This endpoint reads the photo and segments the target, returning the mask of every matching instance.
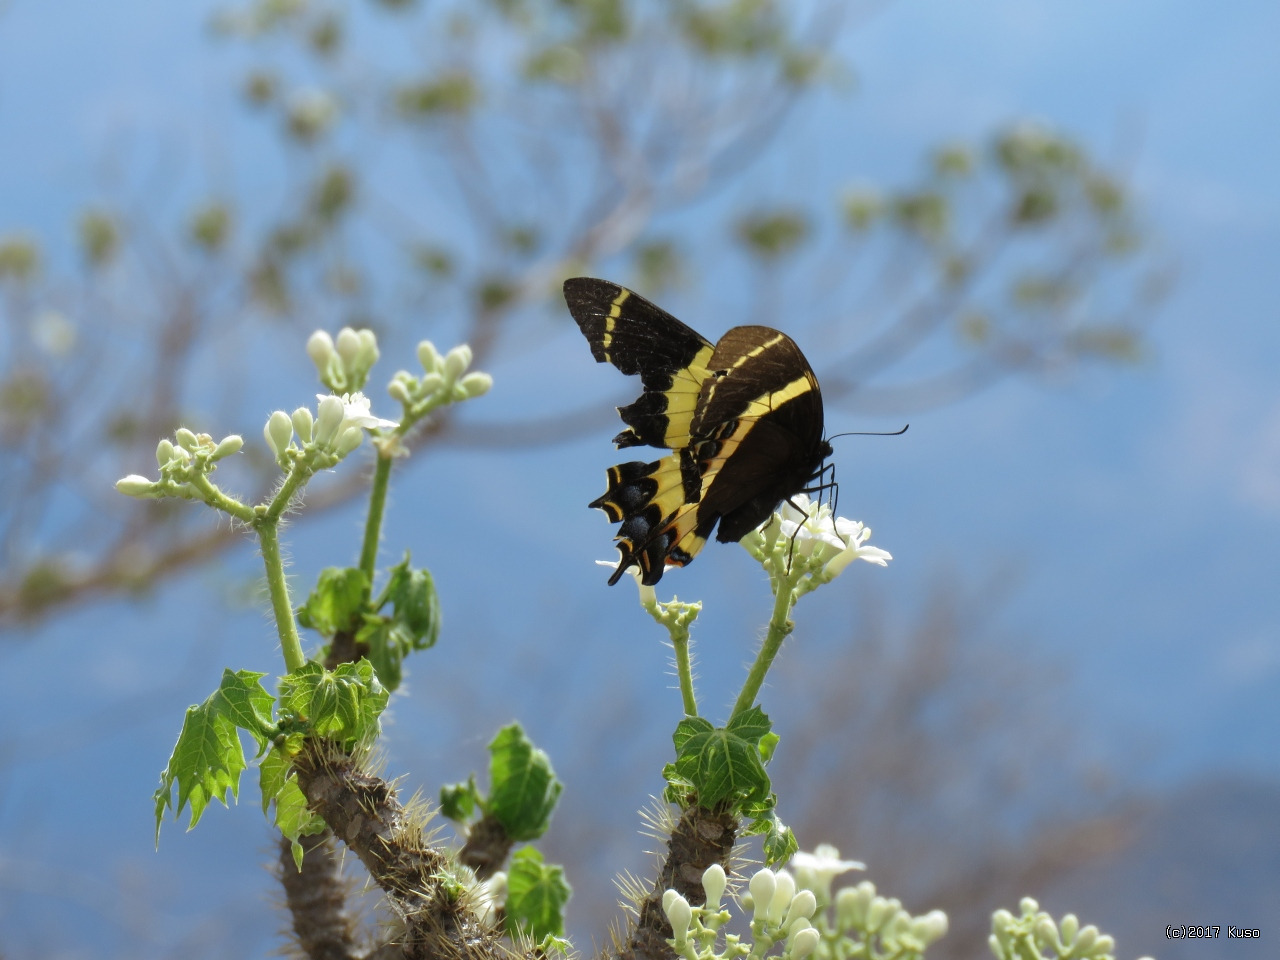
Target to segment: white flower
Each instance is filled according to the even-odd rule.
[[[812,557],[822,565],[828,577],[835,578],[853,559],[860,559],[883,566],[893,557],[888,551],[865,544],[872,532],[860,522],[841,517],[833,517],[830,508],[823,502],[814,503],[804,494],[798,494],[791,499],[795,504],[784,502],[777,513],[780,518],[780,534],[776,542],[800,557]]]
[[[832,881],[835,877],[848,871],[865,869],[865,864],[858,861],[840,859],[838,849],[831,844],[819,844],[812,854],[802,851],[795,853],[790,864],[795,871],[800,885],[818,895],[823,903],[830,902],[830,890]]]
[[[369,429],[381,428],[390,429],[398,426],[397,422],[376,417],[371,412],[371,400],[360,392],[349,393],[338,396],[343,405],[343,417],[340,429],[335,432],[340,433],[348,427],[357,426]],[[318,399],[323,403],[327,395],[317,394]]]
[[[637,585],[642,606],[647,608],[656,603],[656,592],[654,586],[642,584],[642,571],[638,565],[631,565],[625,570],[633,576]],[[596,560],[594,564],[616,569],[618,561],[614,560]]]

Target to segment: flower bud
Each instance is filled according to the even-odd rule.
[[[754,905],[754,919],[759,920],[766,916],[776,888],[776,878],[772,870],[765,868],[756,873],[749,882],[749,889]]]
[[[1112,954],[1115,948],[1115,939],[1109,935],[1100,935],[1093,947],[1093,952],[1097,955],[1107,955]]]
[[[936,908],[925,915],[914,920],[911,927],[911,934],[915,936],[922,946],[926,946],[939,939],[946,934],[948,927],[948,919],[946,913]]]
[[[398,375],[388,384],[387,391],[389,396],[396,402],[402,404],[408,404],[411,399],[409,389],[402,378]]]
[[[200,443],[194,432],[184,427],[179,427],[175,432],[175,438],[179,446],[189,452],[193,452]]]
[[[1099,931],[1097,927],[1091,924],[1086,926],[1080,930],[1072,945],[1073,952],[1079,956],[1086,956],[1093,951],[1099,936]]]
[[[367,369],[375,364],[381,355],[378,348],[376,334],[371,330],[366,328],[357,331],[360,341],[360,349],[358,355],[362,366]]]
[[[441,371],[442,364],[440,356],[433,343],[428,340],[423,340],[417,346],[417,356],[424,371],[429,374]]]
[[[472,351],[468,344],[460,344],[449,351],[444,359],[443,374],[446,381],[453,384],[469,366],[472,360]]]
[[[792,960],[802,960],[816,949],[820,941],[820,934],[818,930],[810,926],[796,932],[791,942],[790,953]]]
[[[210,457],[211,461],[217,461],[236,453],[243,447],[243,438],[239,435],[229,435],[221,440],[217,445]]]
[[[1061,935],[1062,941],[1069,944],[1074,940],[1079,929],[1079,922],[1077,917],[1073,914],[1066,914],[1058,925]]]
[[[463,390],[468,398],[473,398],[484,395],[491,389],[493,382],[492,376],[487,373],[478,371],[467,374],[459,381],[459,385]]]
[[[690,924],[692,920],[692,908],[685,898],[673,890],[669,890],[664,894],[663,901],[664,910],[672,926],[674,938],[677,944],[682,944],[686,941]]]
[[[349,327],[344,327],[339,331],[336,341],[336,350],[343,363],[344,369],[350,370],[359,353],[361,345],[359,336],[356,331]]]
[[[810,890],[799,890],[792,900],[782,926],[789,928],[798,917],[807,920],[816,912],[817,906],[816,895]]]
[[[133,497],[146,497],[153,491],[155,484],[146,477],[134,474],[126,476],[116,482],[115,487],[122,494]]]
[[[306,351],[322,377],[326,375],[332,358],[335,354],[335,345],[329,334],[323,330],[317,330],[309,338],[306,345]]]
[[[158,465],[163,468],[174,458],[175,450],[173,443],[166,438],[159,440],[156,451],[156,457]]]
[[[293,436],[293,428],[291,419],[288,414],[280,410],[273,412],[264,428],[264,437],[267,443],[277,458],[281,457],[288,448]]]
[[[796,892],[794,877],[784,868],[775,873],[775,888],[772,900],[769,905],[768,920],[775,924],[780,924]]]
[[[338,437],[334,445],[335,452],[340,456],[345,456],[360,446],[364,436],[364,429],[358,426],[349,426]]]
[[[312,442],[314,419],[309,407],[298,407],[293,413],[291,418],[294,429],[302,443],[308,443]]]
[[[720,906],[721,898],[726,887],[727,879],[723,867],[716,862],[705,870],[702,877],[702,883],[706,896],[706,908],[711,911],[718,911]]]
[[[1020,900],[1019,905],[1020,909],[1024,915],[1033,914],[1039,911],[1039,903],[1033,898],[1029,897],[1025,897]]]
[[[439,392],[444,385],[444,378],[441,373],[435,372],[425,374],[420,383],[419,392],[419,397],[429,397],[434,395]]]
[[[323,446],[330,446],[344,418],[345,412],[344,403],[340,397],[333,395],[324,396],[319,402],[314,432],[315,441]]]

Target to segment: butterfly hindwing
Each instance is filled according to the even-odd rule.
[[[586,277],[565,281],[565,298],[597,361],[611,363],[625,374],[640,374],[645,391],[635,403],[618,409],[628,427],[614,439],[619,447],[647,444],[674,451],[654,462],[634,461],[609,468],[607,492],[592,503],[620,525],[615,539],[622,559],[608,582],[615,584],[627,567],[638,566],[643,584],[658,583],[665,565],[685,565],[695,557],[718,524],[717,541],[734,542],[766,520],[781,501],[805,488],[819,473],[831,447],[822,439],[823,413],[818,383],[800,349],[784,334],[765,326],[733,327],[715,345],[649,301],[613,283]]]

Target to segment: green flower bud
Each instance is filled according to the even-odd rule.
[[[173,443],[166,438],[159,440],[156,451],[156,458],[159,466],[162,468],[169,464],[175,455],[175,449]]]
[[[175,432],[175,436],[178,446],[190,452],[194,452],[200,443],[194,432],[184,427],[179,427]]]
[[[1069,943],[1074,940],[1079,929],[1079,922],[1077,917],[1073,914],[1067,914],[1062,919],[1058,925],[1063,942]]]
[[[821,938],[818,930],[810,926],[796,933],[791,943],[790,954],[793,960],[802,960],[813,952],[819,944]]]
[[[749,889],[754,905],[754,919],[758,920],[763,919],[767,912],[776,888],[776,878],[773,872],[766,868],[757,872],[749,882]]]
[[[350,370],[352,369],[360,351],[360,339],[356,331],[349,327],[344,327],[339,331],[336,341],[336,350],[343,363],[345,369]]]
[[[444,385],[444,378],[439,372],[432,372],[425,375],[420,382],[419,391],[419,395],[423,397],[429,397],[434,395],[441,390]]]
[[[116,482],[115,487],[122,494],[133,497],[148,497],[156,485],[147,478],[136,474],[126,476]]]
[[[402,404],[408,404],[411,400],[410,391],[398,373],[388,385],[387,391],[389,396],[396,402]]]
[[[1039,904],[1034,898],[1028,897],[1024,897],[1019,904],[1020,909],[1024,915],[1028,915],[1033,914],[1039,911]]]
[[[836,912],[838,928],[842,930],[860,929],[865,925],[870,904],[875,896],[875,885],[869,881],[863,881],[855,887],[843,887],[836,895]]]
[[[302,443],[308,443],[312,442],[314,419],[309,407],[299,407],[293,413],[291,418],[293,427]]]
[[[306,345],[307,354],[312,360],[321,376],[326,375],[332,358],[335,354],[335,345],[329,334],[323,330],[317,330],[309,338]]]
[[[775,872],[775,888],[772,900],[769,905],[768,920],[774,924],[780,924],[796,892],[794,877],[784,869]]]
[[[423,340],[417,346],[417,356],[424,371],[429,374],[440,371],[442,366],[441,358],[433,343],[428,340]]]
[[[360,341],[360,350],[358,355],[361,365],[366,369],[372,367],[380,357],[380,352],[378,348],[376,334],[371,330],[366,328],[357,331]]]
[[[1088,925],[1080,930],[1072,945],[1073,952],[1080,956],[1086,956],[1092,952],[1099,937],[1099,929],[1093,925]]]
[[[213,461],[217,461],[236,453],[243,447],[243,438],[239,435],[229,435],[221,440],[209,458]]]
[[[273,412],[264,428],[264,437],[267,443],[277,458],[281,457],[288,448],[293,436],[293,429],[291,419],[288,414],[283,411],[278,410]]]
[[[450,350],[444,359],[443,374],[446,381],[452,385],[470,365],[472,358],[471,348],[466,344],[461,344]]]
[[[358,426],[351,426],[342,431],[334,445],[335,452],[340,456],[345,456],[360,446],[364,436],[364,429]]]
[[[692,920],[692,908],[686,899],[674,890],[667,890],[663,897],[663,908],[672,926],[674,938],[678,946],[682,944],[687,940],[688,931]]]
[[[344,418],[344,405],[342,399],[334,395],[327,395],[319,401],[314,435],[315,441],[323,446],[329,446]]]
[[[911,927],[911,933],[925,947],[939,939],[946,934],[948,927],[948,919],[945,912],[935,909],[925,915],[914,920]]]
[[[1115,945],[1115,939],[1109,935],[1100,935],[1094,945],[1093,950],[1094,954],[1098,956],[1103,956],[1114,953]]]
[[[726,887],[727,879],[723,867],[716,862],[705,870],[702,877],[702,883],[706,896],[706,908],[711,911],[717,911],[720,906],[721,898]]]
[[[467,374],[459,381],[459,385],[463,390],[468,398],[478,397],[486,393],[491,389],[493,382],[492,376],[484,372],[473,372]]]
[[[812,917],[817,908],[816,895],[810,890],[802,890],[796,893],[789,906],[783,924],[788,929],[799,917],[807,920]]]

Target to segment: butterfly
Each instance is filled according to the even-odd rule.
[[[598,362],[610,362],[625,375],[640,375],[644,391],[634,403],[617,409],[627,427],[613,439],[618,448],[645,445],[671,449],[671,453],[652,462],[632,461],[609,468],[606,492],[588,506],[601,509],[620,527],[615,537],[621,558],[608,583],[615,584],[629,567],[639,567],[642,584],[657,584],[666,565],[683,566],[692,561],[715,530],[718,542],[736,542],[766,521],[782,501],[802,491],[821,489],[824,463],[833,450],[823,435],[823,407],[818,381],[799,347],[785,334],[765,326],[732,327],[714,344],[645,298],[615,283],[595,278],[572,278],[563,283],[566,303]]]

